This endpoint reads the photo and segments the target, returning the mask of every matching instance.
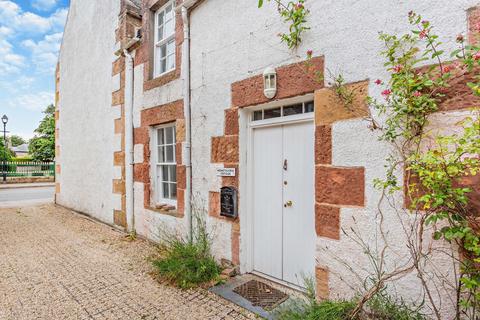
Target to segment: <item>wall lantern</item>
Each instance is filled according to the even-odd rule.
[[[264,94],[268,99],[272,99],[276,95],[277,89],[277,75],[275,69],[274,69],[270,67],[266,69],[265,70],[263,74],[264,78]]]

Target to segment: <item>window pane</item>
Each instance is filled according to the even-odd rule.
[[[260,111],[254,111],[253,116],[253,120],[255,121],[262,120],[262,110],[258,110]]]
[[[168,166],[163,166],[161,167],[162,175],[162,181],[164,182],[169,181],[168,178]]]
[[[165,162],[164,152],[165,153],[164,147],[158,147],[158,163],[162,163]]]
[[[273,108],[275,109],[264,110],[264,119],[267,119],[279,117],[281,116],[281,108]]]
[[[176,184],[170,184],[171,198],[171,199],[176,200],[177,198],[177,193]]]
[[[297,104],[299,105],[295,105],[284,107],[283,110],[283,114],[284,116],[288,116],[298,114],[302,114],[303,112],[303,105],[301,104]]]
[[[158,33],[156,41],[157,42],[163,39],[164,37],[164,26],[162,25],[158,27]]]
[[[170,55],[167,57],[166,64],[166,69],[167,67],[166,71],[169,71],[174,69],[175,67],[175,57],[174,55]]]
[[[170,198],[169,189],[169,184],[167,183],[163,183],[162,185],[163,191],[162,189],[163,193],[163,198],[168,199]]]
[[[165,37],[167,37],[173,34],[174,32],[174,21],[173,19],[169,19],[165,24]]]
[[[159,13],[158,16],[158,27],[163,26],[164,22],[164,11],[163,11]]]
[[[164,73],[166,70],[166,59],[162,59],[160,62],[160,73]]]
[[[170,17],[172,12],[172,5],[168,5],[170,6],[167,6],[165,10],[167,18],[168,17]]]
[[[158,129],[157,132],[157,145],[163,145],[164,143],[164,132],[163,127],[162,129]]]
[[[169,41],[167,45],[167,55],[171,55],[175,53],[175,42],[173,39]]]
[[[174,127],[168,127],[164,129],[165,131],[165,136],[166,138],[165,143],[168,144],[172,144],[174,143],[173,132]]]
[[[176,182],[176,165],[171,165],[173,166],[168,166],[170,167],[169,170],[169,175],[170,173],[169,180],[171,182]]]
[[[169,145],[165,147],[166,149],[166,161],[164,162],[170,162],[168,163],[174,162],[174,145]]]
[[[305,103],[305,113],[309,113],[314,112],[314,102],[313,101]]]
[[[160,59],[162,59],[166,58],[166,53],[167,47],[166,49],[166,44],[165,44],[161,46],[160,47]]]

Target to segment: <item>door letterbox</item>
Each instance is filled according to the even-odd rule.
[[[220,206],[221,210],[220,215],[223,216],[232,218],[236,218],[238,216],[237,199],[237,191],[235,188],[231,187],[223,187],[222,189],[221,187]]]

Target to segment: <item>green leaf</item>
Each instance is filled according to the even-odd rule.
[[[261,8],[263,5],[264,1],[263,0],[259,0],[258,3],[258,8]]]

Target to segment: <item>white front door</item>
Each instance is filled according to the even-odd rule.
[[[259,128],[253,129],[253,193],[254,255],[253,260],[254,270],[274,278],[304,287],[304,277],[313,276],[315,264],[315,238],[314,203],[314,127],[312,122]]]

